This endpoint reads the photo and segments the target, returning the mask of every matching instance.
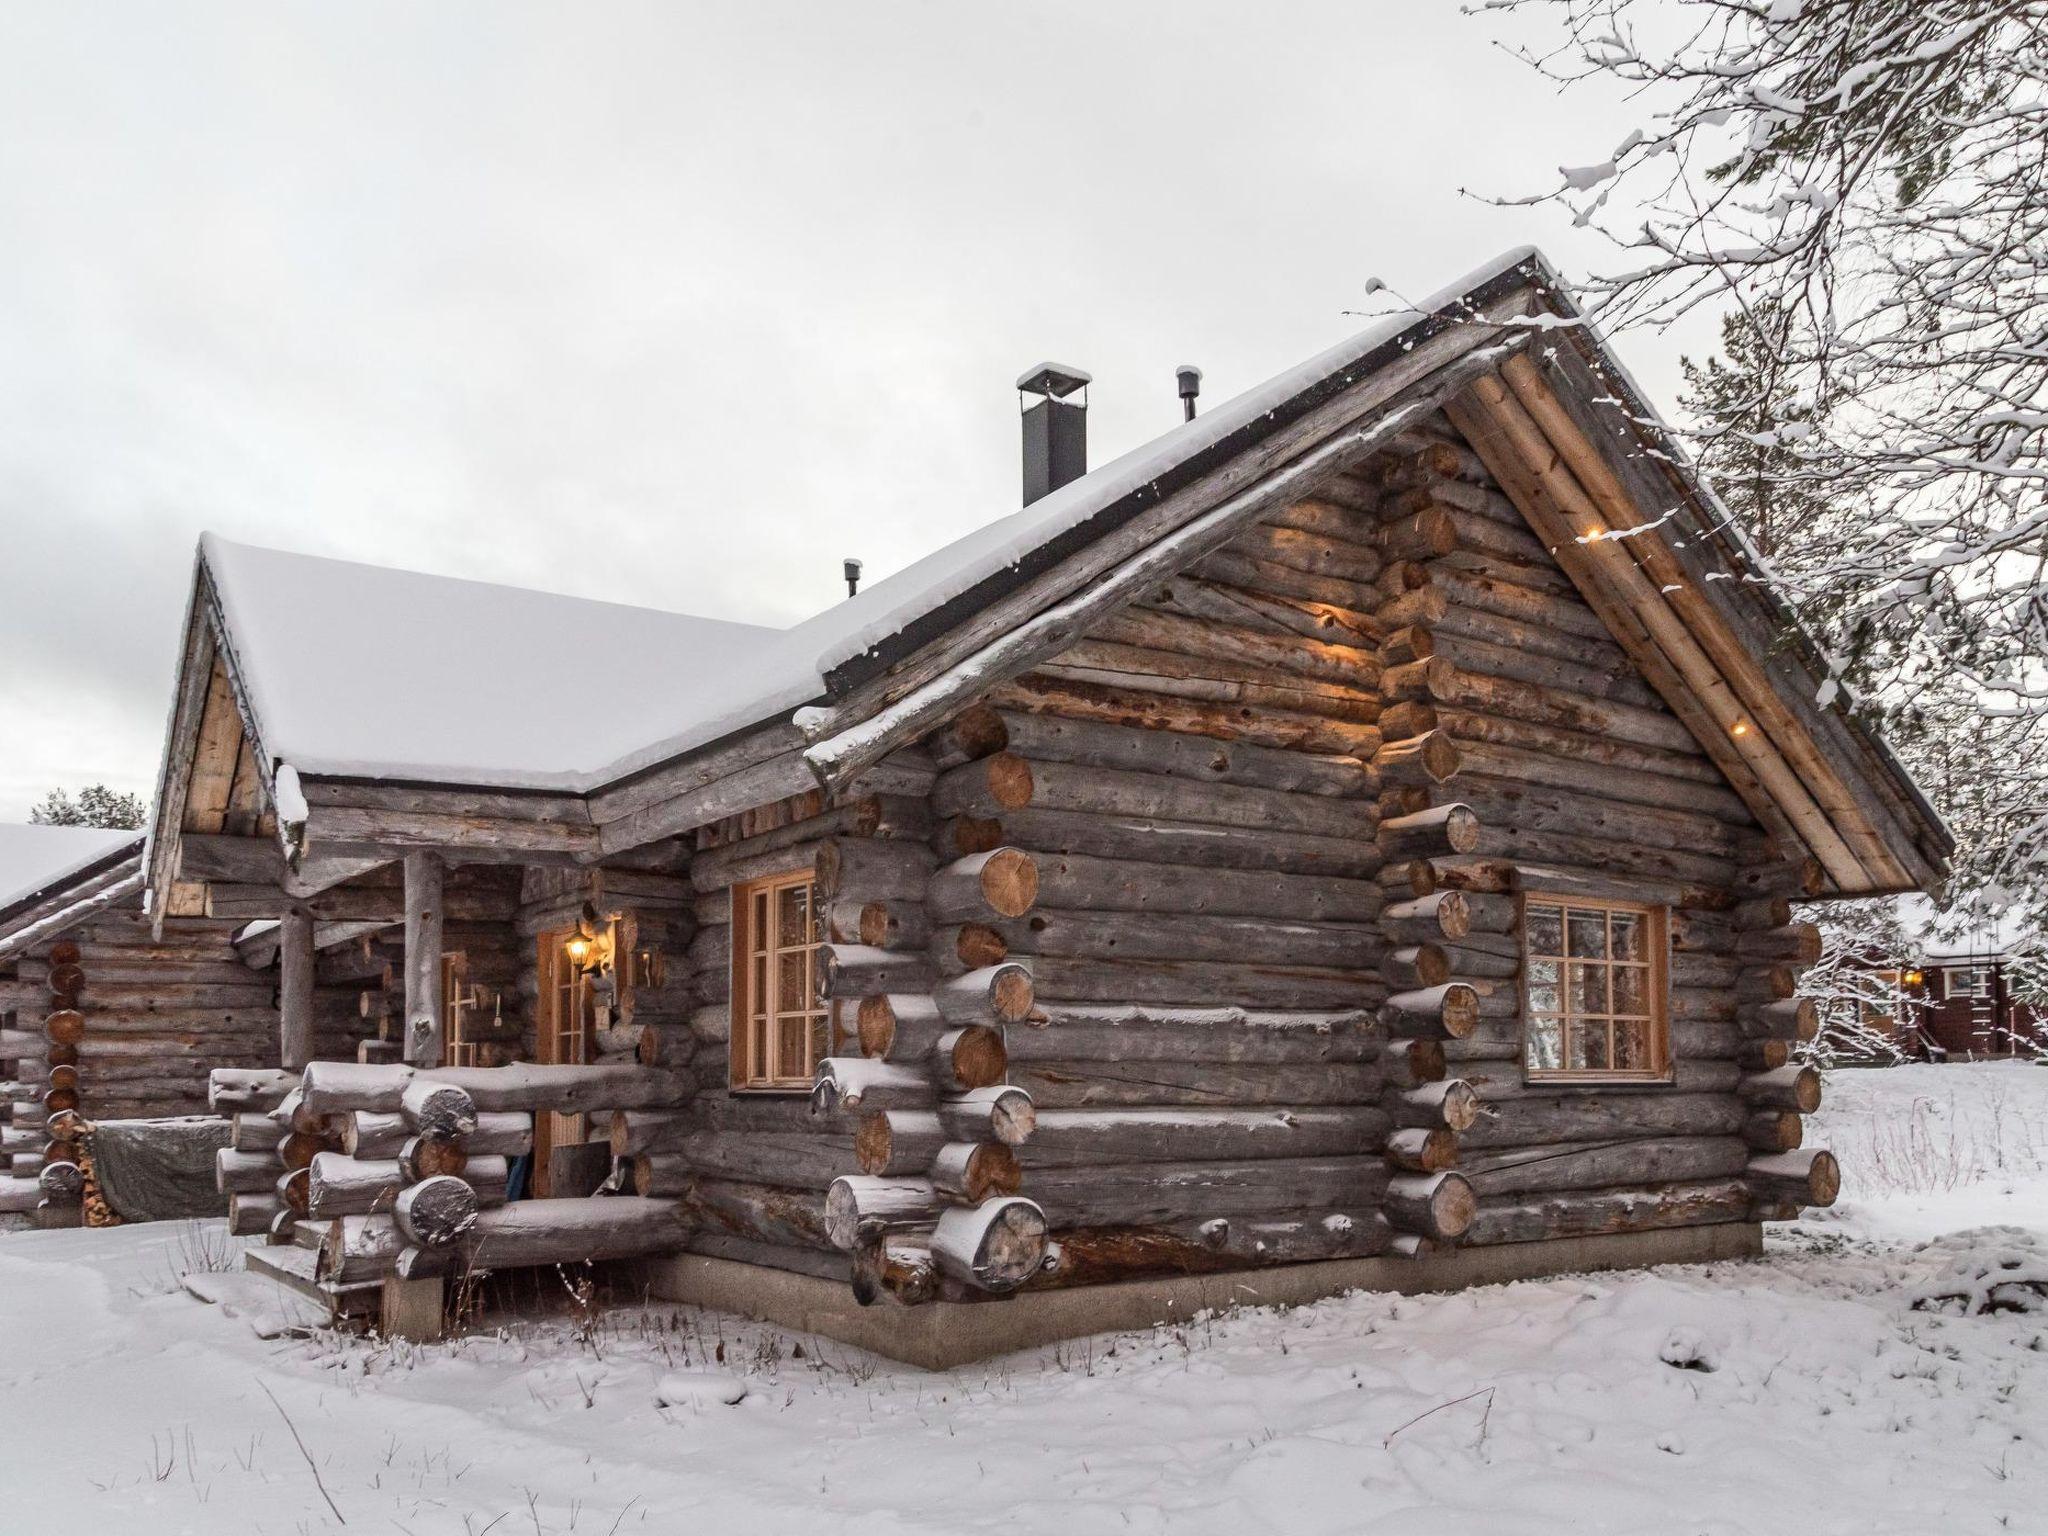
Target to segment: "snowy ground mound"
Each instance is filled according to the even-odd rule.
[[[0,1236],[0,1393],[19,1406],[0,1441],[7,1529],[151,1533],[402,1531],[412,1536],[662,1532],[1245,1532],[1598,1536],[2048,1531],[2048,1469],[2035,1438],[2048,1423],[2048,1344],[2040,1311],[1997,1303],[2032,1284],[2048,1254],[2048,1069],[1987,1065],[1836,1074],[1812,1139],[1842,1152],[1845,1200],[1827,1219],[1776,1230],[1765,1261],[1553,1280],[1420,1299],[1361,1294],[1287,1312],[1253,1310],[1144,1335],[1106,1336],[937,1377],[714,1314],[648,1308],[542,1324],[420,1348],[278,1332],[289,1311],[203,1277],[220,1241],[177,1226]]]

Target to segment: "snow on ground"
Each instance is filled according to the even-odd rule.
[[[2048,1071],[2017,1064],[1836,1073],[1814,1140],[1843,1152],[1845,1199],[1827,1218],[1776,1231],[1764,1261],[1552,1280],[1421,1299],[1363,1293],[1288,1312],[1256,1310],[1151,1334],[1107,1336],[935,1376],[706,1312],[632,1308],[580,1323],[572,1313],[424,1348],[290,1333],[276,1293],[225,1279],[205,1306],[180,1289],[179,1272],[206,1269],[229,1247],[217,1224],[0,1235],[0,1529],[107,1533],[403,1531],[413,1536],[618,1536],[647,1532],[1091,1532],[1598,1533],[2048,1533],[2048,1344],[2040,1311],[1950,1316],[1911,1305],[1960,1256],[2015,1253],[2038,1264],[2048,1237]]]

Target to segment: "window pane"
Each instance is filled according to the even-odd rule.
[[[1652,1071],[1657,1064],[1652,1060],[1650,1023],[1647,1019],[1617,1021],[1614,1026],[1616,1049],[1615,1069],[1627,1071]]]
[[[1606,915],[1603,911],[1573,909],[1568,912],[1568,954],[1573,957],[1602,958],[1607,954],[1605,923]]]
[[[1644,960],[1648,958],[1647,947],[1648,924],[1642,914],[1615,912],[1610,914],[1613,957],[1619,960]]]
[[[1554,986],[1537,988],[1532,986],[1528,994],[1528,1008],[1531,1013],[1555,1013],[1561,1011],[1559,990]]]
[[[1562,1021],[1554,1017],[1533,1017],[1529,1020],[1526,1047],[1526,1061],[1529,1068],[1540,1071],[1557,1070],[1563,1065]]]
[[[765,956],[755,955],[750,962],[751,975],[750,982],[751,991],[746,1003],[749,1010],[756,1013],[765,1012],[770,1005],[768,994],[768,962]]]
[[[1596,1071],[1609,1070],[1611,1065],[1608,1054],[1607,1026],[1603,1021],[1585,1021],[1573,1020],[1570,1027],[1568,1069],[1580,1071]]]
[[[806,985],[809,953],[799,950],[794,952],[781,954],[776,958],[778,971],[775,1004],[777,1011],[799,1010],[809,1006],[810,1000]]]
[[[810,942],[809,909],[810,886],[805,885],[782,888],[778,893],[778,924],[775,941],[778,947],[791,948]]]
[[[1530,905],[1526,914],[1527,948],[1531,955],[1558,955],[1562,953],[1561,915],[1558,908]]]
[[[1530,987],[1555,987],[1560,979],[1560,964],[1554,960],[1530,960],[1527,969],[1527,981]]]
[[[778,1046],[776,1076],[786,1079],[804,1078],[807,1074],[806,1056],[808,1020],[801,1016],[778,1019]]]
[[[1613,1012],[1619,1015],[1646,1015],[1648,1011],[1648,967],[1632,966],[1616,966],[1612,971]]]
[[[1569,1011],[1575,1014],[1605,1014],[1609,1012],[1607,988],[1608,966],[1594,964],[1574,963],[1569,966],[1569,977],[1567,993]]]
[[[767,947],[770,928],[768,916],[769,910],[770,893],[764,890],[755,893],[751,902],[752,917],[749,925],[748,948],[750,952],[759,951]]]
[[[752,1021],[749,1031],[751,1065],[749,1075],[751,1079],[757,1081],[765,1079],[769,1074],[767,1040],[769,1021],[764,1019]]]

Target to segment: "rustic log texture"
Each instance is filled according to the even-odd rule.
[[[1834,1155],[1823,1149],[1788,1150],[1749,1161],[1742,1174],[1755,1200],[1779,1202],[1810,1208],[1826,1208],[1834,1204],[1840,1189],[1840,1170]]]
[[[1499,1203],[1482,1198],[1476,1216],[1463,1237],[1466,1247],[1740,1221],[1746,1219],[1750,1201],[1745,1185],[1740,1180],[1715,1180],[1639,1188],[1576,1191],[1528,1200],[1505,1196]]]
[[[478,1111],[550,1111],[566,1114],[621,1108],[651,1108],[682,1103],[693,1089],[687,1075],[633,1065],[522,1065],[500,1068],[437,1068],[425,1073],[408,1066],[318,1062],[308,1066],[303,1078],[306,1104],[324,1113],[402,1111],[405,1088],[419,1075],[467,1092]]]
[[[932,1256],[943,1274],[974,1289],[995,1293],[1012,1291],[1039,1272],[1048,1257],[1048,1228],[1044,1211],[1030,1199],[1006,1197],[989,1200],[973,1208],[950,1208],[938,1217],[929,1239]]]

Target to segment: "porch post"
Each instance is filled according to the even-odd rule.
[[[287,907],[280,920],[279,939],[280,990],[279,995],[279,1065],[287,1071],[300,1072],[314,1057],[314,999],[315,955],[314,924],[311,914],[300,906]]]
[[[405,1061],[416,1066],[438,1066],[442,1059],[444,1031],[440,977],[443,925],[443,862],[439,854],[426,851],[409,852],[404,858],[405,1030]]]

